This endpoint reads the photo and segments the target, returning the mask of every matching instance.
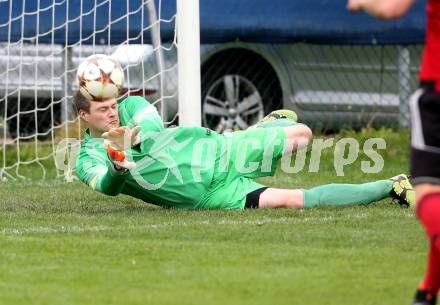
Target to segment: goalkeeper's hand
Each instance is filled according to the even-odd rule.
[[[105,140],[105,145],[110,145],[119,150],[124,151],[139,143],[140,139],[139,133],[142,127],[138,126],[131,129],[126,126],[122,126],[113,128],[106,132],[101,135]]]
[[[135,162],[131,162],[126,159],[126,155],[124,151],[119,150],[108,144],[107,149],[107,153],[110,160],[112,164],[114,169],[119,172],[122,172],[131,169],[135,168],[136,166]]]
[[[127,169],[131,169],[136,167],[136,164],[127,160],[125,151],[140,142],[139,132],[141,128],[138,126],[131,129],[126,126],[120,126],[122,127],[113,128],[107,132],[105,132],[102,136],[104,139],[104,146],[106,147],[108,156],[114,167],[118,171],[123,171]]]

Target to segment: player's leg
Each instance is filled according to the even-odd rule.
[[[289,208],[300,209],[304,207],[304,194],[303,190],[297,189],[290,189],[268,188],[260,189],[248,194],[246,202],[246,207],[265,208]],[[258,196],[256,195],[260,192]]]
[[[421,222],[425,229],[430,242],[427,258],[427,264],[425,276],[419,285],[415,297],[414,304],[426,305],[429,304],[436,304],[436,298],[440,285],[440,227],[439,223],[440,219],[440,191],[437,187],[433,187],[426,185],[418,185],[415,192],[420,191],[420,188],[424,189],[425,193],[417,202],[417,214]]]
[[[310,141],[312,137],[312,133],[311,129],[307,126],[298,122],[298,118],[296,113],[291,110],[282,109],[280,110],[276,110],[267,115],[263,119],[249,129],[258,128],[266,128],[283,127],[285,134],[286,140],[284,152],[286,154],[301,148],[307,146]]]
[[[411,97],[412,135],[411,170],[416,193],[416,208],[417,214],[421,222],[425,229],[430,242],[430,248],[428,254],[427,270],[425,277],[420,284],[416,293],[414,304],[435,304],[437,294],[440,287],[440,170],[440,93],[436,92],[434,83],[426,83]]]
[[[312,133],[311,129],[307,126],[299,123],[292,126],[285,127],[283,128],[286,136],[285,148],[284,149],[284,154],[287,154],[307,146],[312,138]]]
[[[282,109],[273,111],[267,115],[257,123],[248,129],[259,128],[266,128],[281,127],[285,127],[293,125],[298,123],[298,117],[296,113],[291,110]]]
[[[413,191],[408,179],[404,174],[390,179],[380,180],[372,182],[360,184],[330,184],[318,186],[310,189],[290,189],[262,188],[248,194],[246,206],[264,208],[308,208],[320,205],[338,206],[351,205],[364,205],[390,197],[398,199],[401,204],[405,206],[413,205],[414,197]]]

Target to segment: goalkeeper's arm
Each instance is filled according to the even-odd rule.
[[[119,194],[124,186],[128,174],[126,169],[119,169],[114,166],[105,152],[96,150],[95,152],[91,153],[85,149],[82,149],[78,158],[76,171],[79,178],[93,189],[107,195],[114,196]]]
[[[77,171],[81,180],[87,183],[90,187],[108,195],[118,195],[124,186],[127,169],[135,168],[136,164],[127,160],[125,151],[129,149],[139,141],[139,135],[140,127],[135,127],[131,129],[126,126],[120,126],[109,130],[102,135],[104,139],[104,145],[106,155],[100,146],[96,147],[85,147],[81,149]]]
[[[141,126],[141,131],[140,135],[143,140],[144,133],[155,132],[159,132],[164,130],[164,124],[155,106],[151,104],[145,99],[141,97],[137,96],[133,96],[128,99],[125,102],[121,107],[130,119],[127,123],[128,127],[132,128],[136,126]]]

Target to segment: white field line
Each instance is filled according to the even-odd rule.
[[[206,226],[207,225],[258,225],[273,224],[288,223],[292,224],[315,223],[329,223],[343,220],[362,219],[372,218],[374,216],[363,213],[356,214],[349,214],[342,216],[302,217],[304,218],[294,217],[288,217],[270,218],[266,217],[256,220],[226,220],[224,219],[216,221],[207,220],[203,221],[180,221],[164,223],[121,226],[90,226],[84,225],[62,226],[44,226],[17,228],[0,228],[0,235],[11,235],[34,234],[51,234],[74,233],[101,232],[106,231],[129,230],[139,230],[156,229],[168,227]],[[407,212],[404,216],[413,218],[414,214],[411,212]]]
[[[6,235],[8,234],[17,235],[31,233],[41,233],[45,234],[52,233],[75,233],[92,232],[105,231],[110,229],[112,227],[100,226],[68,226],[50,227],[46,227],[39,226],[35,227],[13,228],[0,228],[0,234]]]

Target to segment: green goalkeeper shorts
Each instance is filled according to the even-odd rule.
[[[279,127],[273,128],[257,128],[220,135],[220,139],[215,164],[215,169],[211,185],[206,195],[196,208],[205,209],[244,209],[247,194],[265,186],[253,181],[254,178],[269,176],[273,176],[276,171],[284,150],[286,136],[283,128]]]

